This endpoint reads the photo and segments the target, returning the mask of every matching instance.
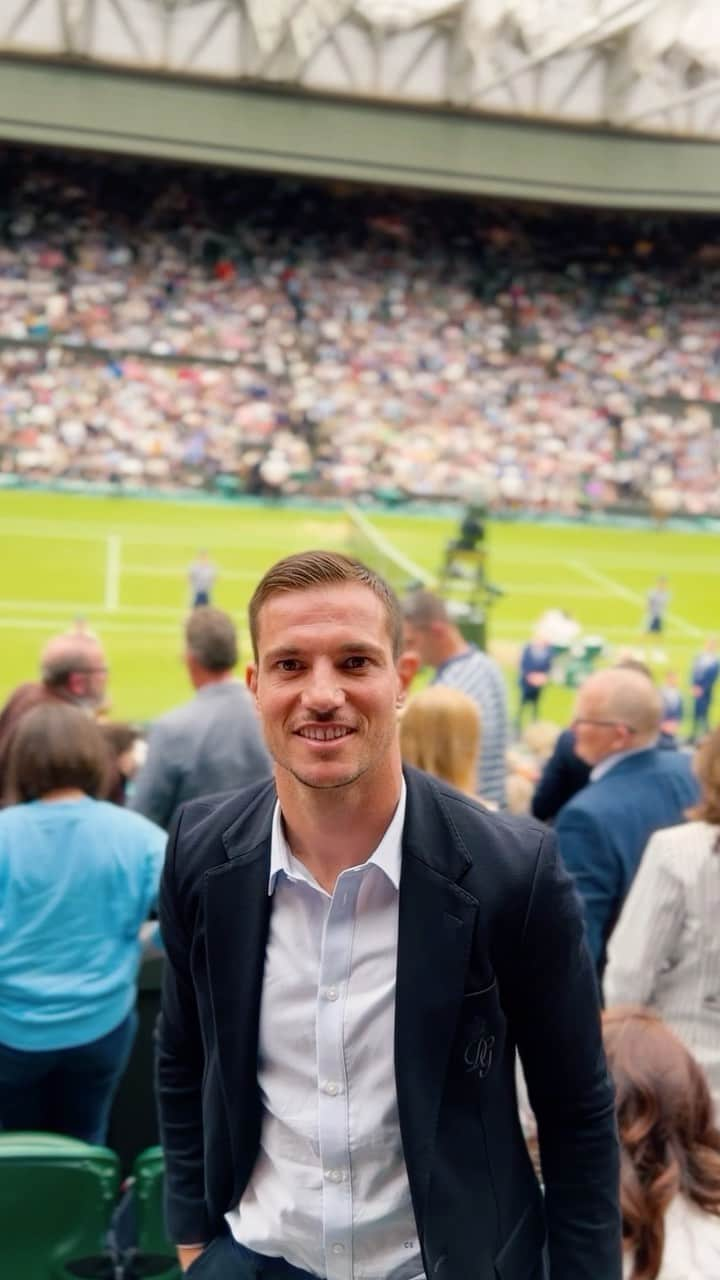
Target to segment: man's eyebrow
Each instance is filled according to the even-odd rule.
[[[343,654],[366,654],[374,656],[380,656],[384,654],[383,646],[370,641],[348,641],[334,647],[333,652]],[[280,645],[266,651],[262,656],[262,661],[273,661],[283,658],[293,658],[301,656],[307,651],[301,646],[297,645]]]

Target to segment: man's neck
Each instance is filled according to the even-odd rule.
[[[301,861],[324,889],[331,894],[338,876],[342,871],[367,861],[379,844],[392,819],[400,797],[402,782],[400,760],[388,766],[382,779],[372,770],[372,777],[365,776],[346,786],[334,788],[309,788],[282,769],[276,770],[276,783],[286,839],[293,855]]]
[[[447,633],[437,638],[436,661],[435,665],[439,667],[469,649],[468,643],[462,635],[460,631],[453,627],[449,629]]]
[[[216,672],[204,670],[200,672],[193,673],[192,678],[193,687],[197,690],[206,687],[212,684],[218,684],[228,682],[234,678],[232,669],[221,672]]]

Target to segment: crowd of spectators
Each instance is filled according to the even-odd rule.
[[[714,304],[720,277],[720,238],[713,220],[563,211],[312,185],[288,179],[134,165],[130,162],[7,151],[0,214],[0,470],[40,480],[71,479],[141,485],[239,488],[262,493],[452,497],[465,495],[469,473],[495,505],[570,512],[619,504],[646,504],[661,512],[720,515],[720,457],[712,407],[720,404],[720,329]]]

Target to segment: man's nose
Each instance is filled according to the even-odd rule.
[[[339,707],[345,701],[345,694],[339,684],[337,674],[332,663],[315,663],[311,669],[306,683],[302,693],[302,702],[306,708],[325,713]]]

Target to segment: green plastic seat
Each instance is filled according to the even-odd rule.
[[[119,1160],[114,1152],[63,1136],[43,1133],[0,1132],[0,1234],[1,1274],[9,1280],[68,1280],[72,1277],[113,1274],[112,1265],[105,1252],[105,1237],[118,1193],[120,1177]]]
[[[151,1275],[159,1280],[176,1280],[181,1274],[174,1245],[168,1240],[165,1227],[163,1200],[164,1178],[164,1160],[161,1146],[153,1146],[140,1154],[135,1160],[132,1173],[133,1178],[137,1219],[137,1240],[138,1248],[137,1269],[140,1275]]]

